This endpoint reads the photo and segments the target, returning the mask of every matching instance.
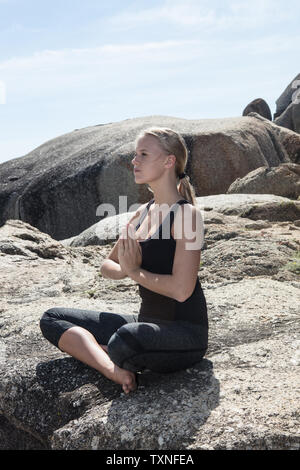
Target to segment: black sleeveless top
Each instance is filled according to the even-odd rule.
[[[179,302],[172,298],[152,291],[139,284],[139,293],[142,300],[138,317],[138,321],[149,321],[153,322],[163,320],[174,321],[181,320],[202,325],[208,327],[206,300],[198,276],[197,278],[193,292],[190,297],[183,302]],[[172,274],[173,264],[176,246],[176,240],[172,237],[171,230],[175,214],[180,205],[189,203],[186,199],[178,200],[171,208],[169,212],[155,233],[147,239],[139,241],[142,252],[142,261],[141,268],[153,273],[164,274]],[[137,230],[146,216],[150,206],[154,201],[154,199],[150,200],[135,229]]]

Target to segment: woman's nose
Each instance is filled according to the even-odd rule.
[[[135,155],[132,160],[132,164],[135,164],[137,162],[137,158],[136,157],[138,156]]]

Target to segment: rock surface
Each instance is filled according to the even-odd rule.
[[[133,212],[128,212],[113,216],[107,217],[98,222],[87,229],[80,234],[71,238],[59,241],[65,246],[78,246],[99,245],[103,245],[109,243],[113,241],[118,237],[122,230],[122,229],[128,222],[133,215]]]
[[[276,112],[274,118],[275,118],[281,115],[288,107],[292,101],[293,97],[294,94],[297,89],[297,81],[300,80],[300,73],[294,77],[294,78],[287,86],[285,89],[276,101]]]
[[[274,122],[279,126],[282,126],[287,128],[295,132],[300,133],[300,103],[299,101],[296,103],[290,103],[289,105],[286,109],[280,116],[275,119],[274,118]]]
[[[285,197],[291,199],[298,199],[300,195],[300,165],[293,163],[284,163],[275,167],[270,167],[264,166],[252,171],[242,178],[237,178],[230,186],[226,192],[230,194],[235,193],[244,193],[248,194],[253,193],[266,193]]]
[[[298,74],[289,84],[284,91],[276,101],[276,111],[274,115],[274,121],[278,126],[282,126],[287,128],[295,132],[300,133],[300,74]]]
[[[300,449],[299,416],[299,388],[300,347],[299,326],[300,220],[273,221],[265,207],[259,220],[245,216],[246,198],[261,197],[265,204],[268,196],[274,207],[280,205],[281,198],[265,195],[221,195],[208,197],[203,205],[205,228],[205,244],[202,251],[199,275],[207,301],[209,318],[209,349],[204,360],[187,370],[169,374],[142,373],[138,390],[128,396],[121,393],[121,387],[85,365],[58,350],[43,338],[39,329],[39,319],[44,311],[54,306],[59,306],[128,313],[138,313],[140,303],[136,283],[129,278],[118,281],[103,278],[99,273],[102,262],[111,250],[113,243],[100,246],[65,246],[27,223],[17,220],[9,220],[0,229],[0,265],[2,276],[0,292],[0,448],[5,449],[283,449]],[[238,207],[238,197],[244,198]]]
[[[271,121],[272,121],[272,116],[270,108],[266,101],[261,98],[257,98],[249,103],[243,111],[242,115],[245,116],[249,115],[252,112],[257,113],[263,117]]]
[[[143,203],[150,199],[151,195],[147,185],[137,185],[132,174],[132,160],[134,149],[134,141],[140,130],[153,125],[170,127],[180,132],[186,141],[190,155],[186,169],[198,196],[224,194],[233,181],[264,165],[273,167],[285,162],[297,163],[300,158],[300,135],[285,128],[278,126],[256,113],[251,113],[247,116],[220,119],[190,120],[165,116],[153,116],[130,119],[119,122],[89,127],[68,133],[46,142],[25,156],[11,160],[0,165],[0,226],[8,219],[21,219],[57,240],[65,239],[76,236],[100,220],[97,211],[100,205],[104,203],[112,204],[117,214],[129,211],[129,207],[134,203]],[[124,211],[119,209],[119,195],[127,196],[128,200],[128,208]]]

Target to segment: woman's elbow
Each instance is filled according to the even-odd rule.
[[[181,303],[186,301],[187,299],[190,295],[187,295],[186,292],[180,289],[178,290],[177,290],[174,297],[176,301],[181,302]]]
[[[105,278],[106,277],[105,274],[103,267],[103,263],[104,264],[103,262],[100,268],[100,271],[101,275]]]
[[[193,291],[189,285],[189,287],[185,287],[181,285],[179,288],[177,288],[175,295],[175,299],[179,302],[184,302],[192,295]]]
[[[181,303],[185,302],[189,296],[186,296],[183,292],[182,294],[176,295],[176,300]]]
[[[103,277],[108,278],[115,280],[119,280],[123,279],[127,277],[127,273],[124,273],[122,269],[118,263],[110,259],[105,259],[100,268],[100,271]]]
[[[109,278],[109,270],[107,264],[108,266],[107,260],[108,259],[104,260],[101,266],[100,267],[100,271],[101,275],[105,278]]]

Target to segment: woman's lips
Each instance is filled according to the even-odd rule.
[[[134,169],[134,173],[136,173],[140,171],[141,170]]]

